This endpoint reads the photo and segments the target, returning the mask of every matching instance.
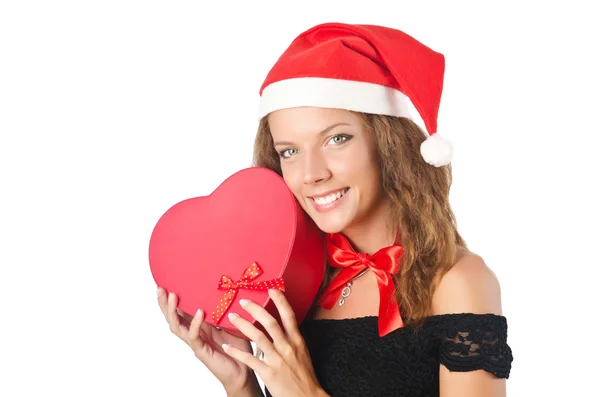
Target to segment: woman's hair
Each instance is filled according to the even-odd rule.
[[[420,145],[427,138],[422,129],[409,119],[352,112],[360,118],[375,137],[384,192],[388,196],[390,203],[390,225],[401,232],[400,240],[404,250],[400,271],[395,277],[396,291],[401,313],[407,324],[417,324],[430,314],[432,296],[435,288],[443,274],[448,271],[455,261],[458,250],[467,246],[457,230],[455,217],[449,203],[449,192],[452,181],[451,166],[434,167],[423,160],[420,153]],[[266,116],[260,123],[255,141],[254,154],[254,165],[269,168],[281,175],[280,159],[274,148]],[[323,287],[330,281],[330,271],[324,280]]]

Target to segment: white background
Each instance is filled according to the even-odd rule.
[[[505,1],[501,3],[444,1],[287,2],[113,1],[21,1],[3,1],[0,6],[0,324],[0,395],[9,397],[46,395],[77,396],[222,396],[221,386],[193,356],[190,349],[170,333],[158,307],[147,258],[149,235],[159,216],[175,202],[209,193],[228,175],[250,164],[255,130],[259,87],[272,64],[297,34],[319,22],[332,21],[388,25],[405,31],[446,56],[447,70],[438,129],[455,143],[454,182],[451,199],[461,231],[473,251],[481,255],[502,282],[504,314],[509,318],[509,341],[516,357],[508,384],[509,396],[566,395],[574,387],[597,391],[598,328],[589,325],[596,316],[598,253],[598,92],[599,88],[598,23],[588,2]]]

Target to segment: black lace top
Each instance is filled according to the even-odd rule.
[[[451,371],[467,371],[482,369],[498,377],[508,378],[513,357],[507,342],[507,322],[505,317],[491,314],[447,314],[427,318],[420,329],[405,327],[379,338],[376,316],[339,320],[306,320],[301,324],[300,329],[306,341],[317,376],[322,387],[331,397],[406,396],[414,397],[439,396],[439,365],[443,365]],[[267,397],[272,395],[266,390]]]

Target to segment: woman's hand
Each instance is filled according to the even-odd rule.
[[[250,342],[234,336],[207,323],[203,322],[205,314],[201,309],[192,317],[182,312],[177,306],[178,298],[172,292],[168,297],[164,289],[158,288],[157,292],[159,306],[169,325],[171,331],[192,348],[195,355],[217,378],[223,385],[225,390],[233,394],[245,389],[251,391],[250,395],[262,395],[256,378],[249,368],[243,363],[237,360],[223,351],[222,345],[226,344],[235,347],[238,351],[252,356],[252,349]]]
[[[314,371],[310,357],[303,338],[298,328],[294,313],[283,293],[278,290],[269,289],[269,294],[278,309],[284,327],[283,331],[276,320],[262,306],[247,300],[240,300],[241,306],[259,322],[269,334],[273,342],[271,342],[267,336],[248,321],[233,312],[229,314],[230,321],[245,335],[257,344],[264,354],[264,361],[260,360],[250,353],[232,344],[223,346],[226,353],[235,359],[251,368],[261,377],[270,393],[275,397],[308,397],[327,396],[319,384]]]

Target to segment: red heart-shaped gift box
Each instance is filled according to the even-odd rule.
[[[199,308],[205,311],[205,321],[218,326],[237,336],[249,339],[228,321],[227,312],[235,312],[264,331],[263,327],[239,305],[239,299],[246,298],[262,306],[281,323],[278,312],[268,294],[267,288],[284,285],[284,293],[300,325],[307,314],[316,296],[325,272],[326,254],[323,234],[302,209],[282,178],[272,170],[260,167],[252,167],[237,172],[220,184],[210,195],[183,200],[170,208],[158,221],[151,235],[149,249],[149,261],[152,274],[157,285],[177,294],[179,301],[178,307],[186,313],[193,316]]]

